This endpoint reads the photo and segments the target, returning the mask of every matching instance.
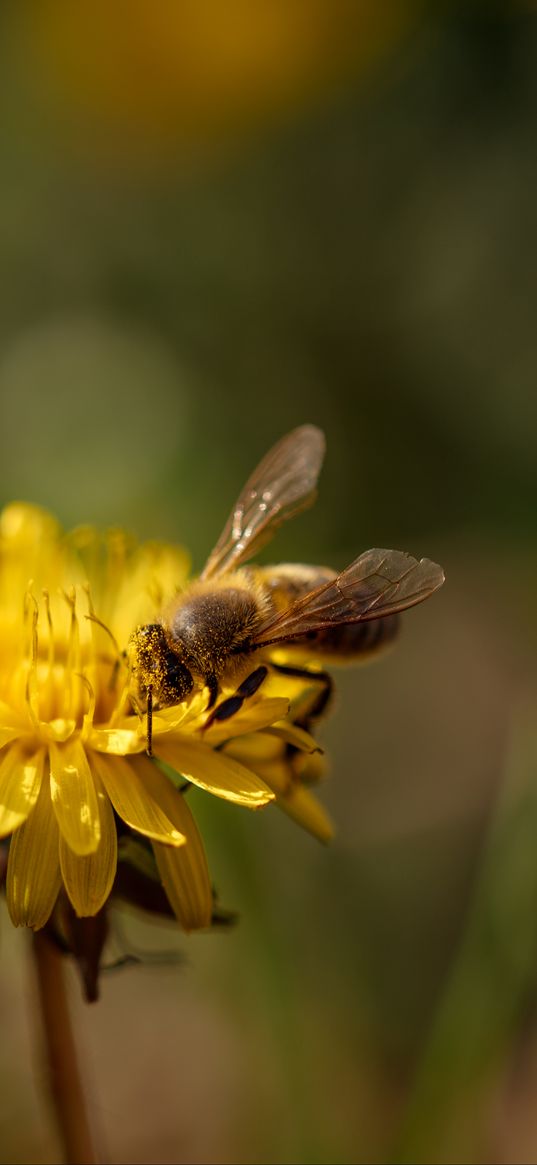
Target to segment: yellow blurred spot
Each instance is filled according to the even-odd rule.
[[[81,138],[81,145],[119,154],[158,149],[172,141],[182,147],[208,146],[286,114],[345,77],[367,70],[400,36],[421,6],[417,0],[310,0],[184,0],[132,0],[111,4],[105,0],[41,0],[41,4],[21,7],[12,17],[12,30],[22,63],[45,98],[56,100],[56,116],[94,132],[93,142]]]

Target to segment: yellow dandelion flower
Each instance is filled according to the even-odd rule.
[[[155,714],[153,722],[153,750],[157,762],[146,756],[146,727],[129,700],[129,677],[120,652],[135,626],[153,620],[164,598],[186,582],[189,561],[182,550],[154,544],[136,546],[121,532],[111,532],[105,542],[89,527],[65,536],[52,516],[36,507],[19,503],[5,508],[0,519],[0,838],[11,835],[6,884],[8,907],[13,924],[41,928],[48,920],[62,884],[78,916],[96,915],[110,894],[117,865],[116,813],[130,829],[148,838],[153,846],[159,875],[175,913],[186,930],[211,923],[212,890],[203,843],[186,800],[157,763],[162,761],[199,787],[235,803],[255,809],[276,798],[277,790],[269,772],[249,763],[258,734],[276,733],[275,740],[284,741],[289,699],[280,695],[256,695],[229,720],[208,725],[207,691]],[[225,749],[230,739],[252,742],[240,757]],[[304,733],[298,747],[313,750],[311,738]]]

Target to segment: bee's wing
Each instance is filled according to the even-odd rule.
[[[444,573],[441,567],[427,559],[417,560],[405,552],[380,549],[372,549],[364,553],[338,576],[295,601],[284,611],[266,621],[256,635],[252,645],[257,647],[284,641],[332,627],[374,619],[397,613],[422,601],[435,591],[444,582]]]
[[[234,568],[257,552],[271,537],[280,524],[309,506],[316,496],[316,484],[324,456],[325,440],[322,431],[313,425],[304,425],[292,431],[283,438],[267,453],[245,485],[230,515],[220,538],[207,562],[202,575],[204,579],[214,577]]]

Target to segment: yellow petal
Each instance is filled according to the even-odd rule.
[[[25,731],[28,731],[29,721],[26,711],[22,712],[18,709],[13,708],[3,700],[0,700],[0,726],[14,731],[16,726],[18,726],[19,734]]]
[[[8,909],[14,926],[24,925],[38,929],[46,923],[54,906],[61,884],[61,878],[58,854],[59,829],[51,804],[48,776],[42,782],[38,799],[26,822],[20,827],[11,839],[7,874],[6,891]]]
[[[58,743],[63,743],[71,737],[76,729],[77,725],[76,720],[72,719],[59,718],[49,721],[39,721],[39,734],[41,739]]]
[[[324,808],[309,789],[297,783],[293,785],[288,793],[277,798],[277,805],[283,810],[296,822],[322,842],[327,843],[334,837],[334,828],[329,816]]]
[[[305,677],[288,675],[274,670],[269,670],[269,674],[263,684],[263,693],[265,697],[284,696],[290,701],[293,707],[309,694],[318,694],[320,682],[313,667]],[[277,662],[288,663],[293,661],[281,659]]]
[[[289,703],[286,699],[273,698],[259,700],[257,703],[240,710],[237,714],[224,721],[214,721],[212,725],[203,731],[203,738],[214,745],[223,741],[260,730],[280,720],[287,714]]]
[[[115,876],[117,860],[117,837],[113,811],[107,795],[99,782],[96,786],[100,817],[101,831],[101,840],[95,852],[82,856],[77,855],[60,834],[59,853],[61,871],[66,890],[77,915],[82,918],[96,914],[109,896]]]
[[[115,756],[123,756],[146,750],[146,739],[145,734],[140,734],[138,718],[129,728],[95,729],[91,732],[87,741],[88,747],[100,753],[108,753]]]
[[[275,736],[287,743],[292,745],[296,748],[309,753],[322,752],[322,750],[314,739],[308,732],[296,725],[289,722],[282,722],[265,728],[266,734]]]
[[[153,741],[155,754],[188,779],[208,791],[227,800],[255,809],[265,804],[274,798],[274,794],[261,779],[243,765],[222,753],[216,752],[206,744],[183,735],[170,733]]]
[[[161,789],[160,800],[169,818],[186,839],[187,844],[177,849],[154,842],[154,851],[161,879],[172,907],[183,928],[188,931],[210,926],[212,911],[212,887],[203,843],[194,819],[185,798],[162,773],[166,785]],[[152,778],[147,770],[156,768],[146,756],[136,757],[133,763],[141,780],[149,783]]]
[[[224,755],[229,755],[247,764],[273,788],[266,775],[274,764],[281,766],[282,774],[287,774],[282,787],[287,787],[288,781],[297,778],[308,783],[316,782],[324,775],[325,765],[324,753],[309,734],[293,725],[285,723],[284,725],[275,725],[254,734],[238,738],[225,743]],[[294,753],[291,762],[287,756],[286,743],[291,743],[302,750]]]
[[[202,720],[207,710],[209,695],[207,687],[203,689],[179,704],[158,710],[158,714],[154,716],[154,732],[156,724],[163,731],[178,727],[186,723],[190,725],[197,720]]]
[[[169,901],[179,922],[185,931],[204,928],[210,926],[212,910],[212,895],[210,883],[207,887],[205,854],[196,850],[190,837],[188,844],[178,850],[155,842],[153,846],[161,881]]]
[[[50,765],[50,780],[52,803],[60,829],[68,845],[80,856],[94,852],[98,847],[101,835],[99,810],[95,785],[85,751],[79,737],[75,737],[63,744],[50,743],[49,747]]]
[[[272,790],[277,798],[289,793],[295,779],[294,769],[291,763],[280,753],[279,757],[268,760],[260,759],[251,762],[258,774]]]
[[[93,752],[89,754],[92,767],[99,776],[118,815],[133,829],[155,840],[176,846],[184,845],[185,838],[181,830],[177,829],[160,805],[165,804],[169,782],[163,773],[147,759],[147,767],[137,768],[136,764],[141,758],[110,757],[105,754]]]
[[[260,765],[277,760],[281,760],[285,754],[285,743],[275,736],[269,736],[265,731],[233,739],[225,743],[224,755],[231,756],[250,767],[261,775]]]
[[[10,742],[21,736],[21,732],[20,728],[9,726],[0,727],[0,748],[2,748]]]
[[[8,747],[0,762],[0,836],[6,836],[19,826],[24,821],[35,804],[41,785],[44,763],[44,749],[31,756],[20,743]]]
[[[276,737],[269,738],[266,732],[251,738],[242,738],[229,746],[234,752],[244,745],[245,749],[251,741],[259,746],[256,756],[251,761],[259,775],[276,794],[278,806],[299,824],[324,843],[332,839],[334,831],[332,823],[324,808],[302,782],[302,775],[299,764],[304,763],[304,779],[317,780],[321,774],[318,767],[323,761],[319,754],[301,753],[295,755],[291,764],[282,753],[282,746]],[[278,748],[278,755],[263,755],[262,748],[263,740],[269,743],[272,749]]]

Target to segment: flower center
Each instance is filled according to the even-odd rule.
[[[52,597],[44,590],[38,600],[30,589],[25,595],[23,621],[24,625],[23,646],[16,661],[6,652],[0,675],[0,698],[21,712],[24,707],[37,733],[51,725],[57,739],[66,738],[76,731],[90,729],[95,724],[109,723],[122,707],[125,688],[125,676],[120,653],[109,630],[95,615],[88,586],[79,585]]]

